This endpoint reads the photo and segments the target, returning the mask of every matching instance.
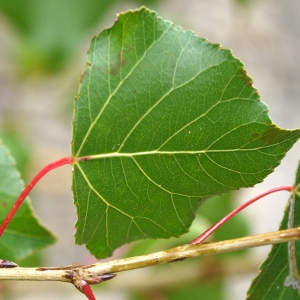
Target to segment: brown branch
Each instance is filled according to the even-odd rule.
[[[88,265],[80,266],[74,265],[58,268],[4,268],[0,270],[0,280],[19,280],[42,281],[56,281],[71,282],[72,274],[76,273],[82,279],[88,282],[91,282],[102,274],[114,273],[141,268],[158,265],[204,256],[235,251],[250,248],[280,243],[296,240],[300,240],[300,227],[290,229],[252,236],[229,240],[218,242],[193,245],[187,244],[163,251],[158,252],[147,255],[133,257]]]

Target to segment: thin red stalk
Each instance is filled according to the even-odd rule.
[[[32,189],[42,177],[50,171],[66,164],[72,164],[74,161],[74,159],[70,157],[65,157],[49,164],[39,171],[24,189],[18,198],[6,217],[2,223],[0,227],[0,236],[1,236],[18,209],[28,195]]]
[[[96,300],[96,299],[92,290],[88,283],[82,280],[82,284],[81,288],[83,293],[86,295],[89,300]]]
[[[267,192],[261,194],[251,199],[240,206],[227,215],[212,226],[191,242],[189,243],[192,244],[197,244],[202,242],[215,231],[226,222],[234,216],[239,212],[250,205],[251,204],[264,197],[272,193],[285,190],[290,192],[295,188],[292,186],[282,186],[267,191]]]

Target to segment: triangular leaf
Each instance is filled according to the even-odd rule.
[[[105,30],[92,40],[87,65],[82,76],[79,94],[75,102],[73,131],[72,156],[77,160],[74,164],[73,185],[74,199],[78,215],[76,238],[78,244],[85,244],[96,257],[109,256],[115,248],[125,243],[144,238],[164,238],[181,235],[187,231],[202,200],[209,196],[244,187],[252,186],[261,181],[279,164],[285,153],[299,137],[300,131],[289,131],[280,129],[273,124],[267,114],[268,108],[260,99],[244,69],[243,64],[227,50],[198,37],[192,33],[161,19],[155,12],[142,9],[121,14],[112,28]]]
[[[261,266],[259,275],[254,280],[248,292],[248,296],[247,300],[298,300],[300,299],[300,241],[292,241],[287,243],[277,244],[273,246],[267,258]],[[284,217],[280,226],[280,230],[297,227],[300,227],[300,197],[299,193],[294,193],[291,198],[288,206],[285,212]],[[296,174],[295,187],[300,186],[300,163]]]
[[[31,207],[28,197],[17,212],[0,238],[0,258],[8,260],[17,261],[21,260],[32,254],[37,250],[44,248],[54,243],[56,239],[51,233],[40,224]],[[0,222],[2,222],[15,201],[22,191],[24,185],[20,178],[20,174],[15,168],[15,163],[12,157],[8,153],[6,148],[0,143]]]

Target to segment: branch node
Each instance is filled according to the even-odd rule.
[[[14,268],[19,266],[16,264],[16,263],[5,260],[1,260],[0,258],[0,268]]]
[[[66,276],[75,287],[81,292],[86,295],[86,297],[90,300],[96,300],[96,299],[91,288],[88,284],[98,284],[104,281],[110,280],[116,276],[116,274],[107,273],[105,274],[99,274],[95,272],[90,271],[87,269],[73,269],[75,270],[70,270]]]

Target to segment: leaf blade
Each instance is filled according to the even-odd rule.
[[[299,274],[300,266],[300,241],[291,241],[291,242],[274,245],[269,253],[267,258],[263,263],[260,268],[258,276],[254,279],[248,291],[248,295],[247,300],[263,299],[282,300],[296,300],[300,299],[300,278]],[[300,208],[299,203],[300,199],[299,192],[294,192],[286,208],[283,219],[280,226],[280,230],[287,229],[300,226],[299,210]],[[299,187],[300,181],[300,165],[299,163],[296,175],[294,187]]]
[[[299,131],[282,130],[272,123],[267,113],[268,109],[260,100],[256,90],[252,86],[252,81],[246,74],[242,63],[227,50],[199,38],[192,33],[159,18],[156,13],[143,9],[121,14],[112,28],[105,30],[92,40],[87,66],[81,79],[79,94],[75,102],[73,132],[72,155],[75,159],[73,183],[74,201],[78,211],[76,242],[80,244],[85,243],[96,257],[111,255],[112,249],[136,239],[178,236],[187,231],[201,202],[207,197],[243,187],[251,186],[263,180],[279,163],[285,153],[299,137]]]
[[[44,227],[43,227],[35,215],[31,206],[28,197],[21,206],[14,217],[9,224],[0,239],[0,256],[4,259],[15,261],[19,261],[34,253],[36,251],[46,247],[54,243],[57,239]],[[0,220],[4,220],[9,210],[21,192],[24,184],[20,179],[20,175],[15,168],[15,163],[12,157],[8,153],[7,149],[0,143]]]

